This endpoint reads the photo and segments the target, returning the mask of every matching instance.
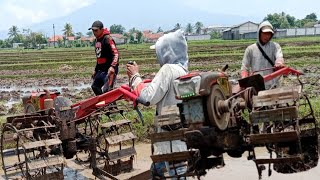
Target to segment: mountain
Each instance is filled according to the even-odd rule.
[[[43,31],[48,37],[53,36],[53,24],[55,24],[55,34],[62,34],[63,26],[67,23],[71,23],[72,26],[75,33],[78,32],[86,33],[94,20],[100,20],[104,23],[105,27],[109,27],[113,24],[120,24],[128,30],[134,27],[140,30],[145,30],[147,29],[155,31],[160,27],[164,30],[172,29],[176,23],[180,23],[184,28],[189,23],[195,24],[198,21],[202,22],[205,26],[216,24],[223,25],[232,25],[241,23],[249,20],[258,22],[262,19],[255,17],[238,16],[225,14],[217,14],[205,12],[191,7],[182,5],[179,1],[164,0],[160,1],[150,1],[149,4],[142,4],[137,1],[125,1],[125,5],[122,3],[112,3],[105,1],[100,1],[97,3],[92,4],[64,17],[53,19],[23,28],[29,28],[34,31]],[[0,39],[2,33],[0,31]],[[213,9],[219,7],[212,7]]]

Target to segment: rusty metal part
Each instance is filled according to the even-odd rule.
[[[309,103],[309,111],[308,115],[301,119],[298,118],[300,100],[306,96],[301,96],[301,86],[293,86],[291,87],[285,87],[269,90],[259,92],[258,95],[253,97],[253,108],[250,114],[250,120],[253,124],[260,123],[264,123],[267,127],[262,134],[253,134],[249,136],[249,143],[253,145],[265,144],[270,154],[270,159],[265,158],[261,159],[257,158],[253,149],[253,159],[256,164],[260,179],[262,174],[262,169],[260,164],[269,164],[269,174],[271,174],[270,164],[274,164],[274,170],[281,173],[293,173],[307,170],[317,165],[319,157],[318,152],[318,140],[317,125],[310,102]],[[272,157],[272,153],[276,154],[275,158]]]
[[[269,133],[265,134],[252,134],[249,136],[251,145],[252,144],[263,144],[272,143],[287,142],[294,141],[298,140],[299,136],[297,131],[288,131],[286,132]]]
[[[63,171],[64,158],[70,159],[81,152],[87,152],[86,161],[92,157],[95,161],[104,162],[100,172],[106,176],[106,173],[118,174],[133,169],[133,160],[136,153],[134,146],[134,141],[136,137],[132,132],[131,121],[125,118],[123,114],[128,110],[120,110],[115,102],[123,99],[133,101],[135,107],[137,104],[137,96],[131,92],[129,87],[123,86],[119,88],[106,93],[100,96],[94,97],[88,99],[72,105],[70,100],[56,94],[42,93],[32,98],[33,104],[37,105],[39,111],[19,116],[8,117],[6,122],[3,126],[1,137],[1,155],[8,154],[5,150],[5,144],[11,142],[16,145],[15,151],[16,161],[9,164],[4,167],[5,172],[8,170],[20,170],[23,177],[27,179],[34,178],[41,175],[41,178],[47,179],[46,166],[49,166],[48,170],[54,167],[59,171]],[[117,114],[121,114],[125,119],[116,122],[111,118]],[[107,116],[111,122],[101,124],[102,116]],[[92,147],[98,152],[98,159],[88,150]],[[118,144],[119,150],[111,152],[109,148]],[[54,108],[52,106],[52,100],[43,99],[50,95],[53,100]],[[23,98],[25,104],[29,103],[30,97]],[[49,102],[44,106],[49,109],[43,109],[43,104],[42,100]],[[102,142],[96,145],[91,142],[92,138],[96,142]],[[78,162],[85,162],[77,156],[77,157]],[[128,141],[133,147],[123,147],[128,145]],[[61,176],[54,171],[50,171],[58,176]],[[93,169],[99,167],[91,165]],[[55,177],[52,173],[50,177]],[[26,158],[21,155],[25,154]],[[61,165],[60,169],[57,165]]]
[[[47,179],[55,177],[63,177],[64,159],[62,155],[62,143],[58,136],[55,126],[51,124],[52,118],[39,115],[28,115],[25,120],[20,116],[16,118],[10,117],[4,125],[2,129],[1,140],[1,157],[6,178],[10,178],[15,170],[19,170],[23,178],[30,179]],[[15,146],[15,154],[6,153],[8,156],[5,155],[6,147],[3,146],[6,144]],[[13,139],[7,138],[11,134],[13,134]],[[9,143],[15,141],[15,144]],[[5,160],[10,157],[10,160]]]
[[[253,87],[257,92],[260,91],[265,90],[265,86],[263,78],[260,74],[256,74],[251,76],[238,80],[240,87],[243,88]]]
[[[133,162],[134,158],[137,154],[134,146],[136,137],[132,132],[131,121],[124,116],[123,111],[112,110],[105,114],[112,120],[112,116],[119,113],[124,119],[116,121],[107,122],[99,125],[99,128],[101,128],[101,133],[97,135],[96,143],[97,141],[97,147],[96,152],[103,158],[104,164],[100,165],[96,163],[95,170],[96,175],[102,175],[106,176],[110,175],[115,176],[119,175],[121,173],[131,171],[133,168]]]

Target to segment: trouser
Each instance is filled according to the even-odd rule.
[[[95,94],[96,95],[100,95],[111,90],[114,86],[116,81],[116,78],[117,74],[114,75],[113,82],[112,82],[110,87],[109,84],[107,72],[102,71],[98,71],[95,76],[94,79],[93,83],[92,83],[91,87]]]
[[[163,177],[165,176],[164,172],[168,172],[169,176],[180,175],[185,174],[187,170],[187,166],[182,166],[180,165],[185,163],[181,162],[175,162],[175,168],[171,167],[170,169],[170,163],[172,167],[172,163],[168,162],[164,161],[166,162],[152,163],[152,164],[150,169],[153,177],[156,176]],[[164,141],[156,143],[153,145],[157,153],[155,154],[166,154],[171,152],[168,152],[170,148],[170,142],[168,141]],[[172,142],[173,146],[172,152],[177,152],[184,151],[188,150],[187,149],[186,143],[179,140],[176,140]],[[157,127],[156,132],[158,133],[162,132],[166,132],[167,131],[161,128],[162,127]],[[182,177],[178,178],[170,178],[173,180],[180,179],[178,180],[183,180],[188,179],[185,177]],[[157,111],[156,114],[158,114]]]
[[[176,169],[169,168],[169,163],[167,162],[159,162],[157,163],[152,163],[151,168],[152,177],[156,176],[163,177],[165,176],[165,171],[167,171],[169,175],[169,176],[180,175],[186,173],[187,169],[187,167],[185,166],[174,168]],[[188,178],[184,177],[180,177],[179,180],[185,180]],[[179,178],[171,178],[171,180],[175,180]]]

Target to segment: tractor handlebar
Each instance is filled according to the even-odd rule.
[[[303,73],[294,69],[293,69],[289,67],[284,67],[279,69],[275,68],[275,72],[272,73],[264,76],[263,78],[265,82],[268,81],[269,81],[279,76],[284,75],[286,76],[290,74],[293,75],[298,76],[303,75]]]

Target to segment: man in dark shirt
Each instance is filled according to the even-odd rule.
[[[95,94],[96,95],[100,95],[112,89],[114,86],[117,74],[118,74],[119,59],[119,55],[114,41],[110,35],[110,33],[103,25],[102,21],[95,21],[92,25],[88,30],[92,30],[93,33],[96,38],[95,45],[95,51],[97,60],[96,64],[95,69],[92,75],[93,82],[91,87]]]

